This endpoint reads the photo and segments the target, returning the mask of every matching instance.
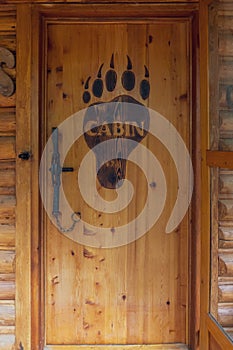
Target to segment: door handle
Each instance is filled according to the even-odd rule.
[[[18,158],[19,158],[23,160],[30,160],[28,159],[32,156],[31,155],[28,151],[24,151],[20,153],[19,152]]]

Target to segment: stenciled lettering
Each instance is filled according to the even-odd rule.
[[[138,136],[143,137],[145,136],[144,121],[141,122],[139,126],[137,122],[125,122],[123,123],[119,122],[115,122],[110,124],[105,122],[101,125],[97,127],[97,122],[95,121],[88,121],[85,127],[86,131],[85,132],[87,135],[95,137],[98,136],[119,137],[134,137]]]

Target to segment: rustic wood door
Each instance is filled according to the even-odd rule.
[[[43,253],[43,269],[44,273],[43,292],[44,315],[42,319],[46,346],[50,349],[59,349],[61,345],[69,345],[70,350],[81,344],[93,350],[96,344],[111,349],[113,345],[119,345],[118,349],[125,349],[128,344],[143,345],[155,349],[185,349],[189,341],[189,306],[190,262],[191,212],[189,208],[182,219],[170,233],[166,233],[166,228],[177,198],[180,174],[176,163],[179,156],[178,140],[168,149],[165,133],[157,137],[149,129],[145,132],[142,128],[148,123],[153,124],[160,116],[171,129],[178,132],[191,154],[192,108],[192,28],[189,16],[171,17],[165,14],[147,19],[143,16],[130,17],[130,13],[114,18],[113,11],[109,20],[103,15],[96,18],[93,9],[91,14],[69,18],[47,20],[44,37],[44,54],[42,94],[44,115],[41,119],[41,136],[44,148],[50,136],[48,182],[44,189],[53,212],[44,211],[42,229],[44,246]],[[90,150],[102,141],[128,138],[155,154],[157,161],[155,171],[161,166],[164,176],[161,186],[168,186],[163,208],[154,223],[147,230],[148,216],[143,219],[138,228],[135,222],[135,233],[130,231],[122,244],[98,244],[93,227],[108,229],[110,237],[120,234],[118,227],[134,220],[143,210],[145,205],[150,205],[152,211],[157,210],[155,203],[163,200],[156,191],[158,186],[156,177],[148,184],[146,171],[154,167],[149,156],[144,158],[143,169],[125,155],[122,161],[120,152],[126,151],[124,147],[108,162],[97,171],[98,156],[109,149],[98,154]],[[143,111],[138,118],[142,118],[142,124],[128,124],[118,120],[109,123],[103,118],[97,124],[100,103],[111,102],[116,103],[133,103],[141,108],[150,107],[151,115]],[[120,180],[129,179],[135,189],[132,199],[124,209],[110,213],[94,208],[83,198],[93,186],[93,173],[97,195],[108,202],[116,200],[116,190],[121,188]],[[92,152],[93,166],[82,174],[80,190],[79,173],[82,161],[88,152]],[[73,140],[66,155],[62,154],[63,144],[68,137]],[[148,188],[155,191],[154,202],[147,203]],[[88,116],[89,106],[97,104],[97,111]],[[138,161],[144,154],[136,143]],[[70,120],[68,129],[63,129],[62,122]],[[81,136],[76,140],[77,127],[82,129]],[[72,208],[74,215],[70,216],[67,204]],[[62,202],[61,187],[67,200]],[[65,159],[63,164],[59,164],[59,155]],[[86,123],[91,127],[84,135]],[[123,200],[130,195],[123,192]],[[176,160],[171,156],[173,148]],[[170,344],[163,347],[155,344]],[[143,229],[146,234],[137,233]],[[88,240],[80,241],[80,236]],[[77,117],[69,119],[73,114]]]

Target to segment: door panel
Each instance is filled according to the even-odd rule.
[[[46,344],[51,344],[51,348],[57,349],[59,345],[92,344],[143,344],[188,343],[188,309],[190,214],[186,214],[182,221],[172,233],[166,234],[165,229],[177,196],[178,186],[177,172],[173,159],[161,141],[149,133],[140,142],[155,154],[161,165],[165,174],[168,191],[164,209],[159,219],[147,233],[138,239],[128,244],[113,248],[98,248],[80,244],[74,233],[60,233],[45,213],[43,229],[45,244],[45,324]],[[122,101],[122,96],[130,96],[142,105],[147,106],[164,116],[178,131],[189,150],[191,143],[191,107],[190,20],[177,18],[160,18],[151,20],[104,22],[84,21],[62,21],[52,22],[47,25],[45,76],[45,116],[43,131],[47,140],[52,133],[53,128],[58,126],[70,116],[96,102]],[[83,200],[77,181],[80,164],[83,158],[89,150],[86,140],[82,135],[72,146],[67,155],[63,166],[75,168],[73,172],[65,172],[61,174],[63,188],[67,199],[74,211],[79,214],[91,225],[113,229],[130,221],[139,215],[146,202],[148,184],[142,170],[130,161],[126,162],[125,176],[133,183],[135,191],[132,201],[128,207],[118,213],[106,214],[92,208]],[[97,178],[98,190],[102,197],[109,201],[116,198],[116,191],[100,185]],[[116,87],[107,89],[106,75],[109,70],[114,71],[117,77]],[[148,98],[144,98],[140,85],[143,80],[150,81],[150,92]],[[101,97],[96,97],[100,92],[95,90],[95,85],[98,79],[103,81],[103,91]],[[126,75],[135,77],[135,83],[131,78],[132,89],[126,89],[127,85],[123,79]],[[79,226],[80,234],[89,234],[85,226]],[[48,194],[52,201],[54,187],[48,188]],[[87,192],[89,185],[89,173],[84,182]],[[60,150],[63,136],[59,134],[58,144]],[[62,205],[59,209],[64,217],[66,209]],[[85,91],[90,93],[86,99],[82,95]],[[149,74],[145,73],[144,65],[148,68]],[[70,134],[76,125],[71,125]],[[113,54],[114,62],[110,62]],[[124,349],[123,345],[118,349]]]

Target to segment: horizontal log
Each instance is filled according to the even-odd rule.
[[[15,195],[15,184],[16,180],[15,171],[15,162],[0,162],[0,195]]]
[[[220,121],[219,131],[220,133],[220,137],[221,141],[223,139],[229,138],[228,139],[232,137],[233,129],[233,116],[232,112],[226,111],[220,111],[219,119]],[[233,62],[232,63],[233,65]]]
[[[219,150],[222,151],[233,151],[233,142],[232,138],[220,138],[219,141]]]
[[[233,303],[219,303],[218,306],[218,320],[220,324],[224,327],[232,327],[233,325]]]
[[[12,96],[8,97],[4,97],[4,96],[0,94],[0,107],[15,107],[16,105],[16,96],[15,92]]]
[[[233,199],[221,199],[220,198],[218,207],[219,215],[219,219],[222,220],[233,220]]]
[[[0,333],[0,349],[3,350],[8,350],[16,348],[14,347],[15,343],[15,335],[13,334],[3,335],[5,334],[1,335]]]
[[[3,208],[11,208],[15,207],[16,201],[16,200],[15,196],[1,195],[0,198],[0,211],[2,207]]]
[[[11,226],[15,224],[15,211],[12,207],[12,209],[1,209],[0,207],[0,225],[7,225]]]
[[[232,277],[233,275],[233,257],[232,253],[223,253],[219,254],[219,276],[227,276]]]
[[[233,75],[233,58],[231,57],[225,57],[220,61],[219,66],[219,79],[220,79],[222,83],[227,83],[231,84],[232,83]]]
[[[219,291],[218,296],[219,302],[233,302],[233,284],[231,285],[219,285],[218,290]]]
[[[220,226],[219,229],[219,238],[222,240],[229,241],[233,241],[233,227],[224,227]]]
[[[233,247],[233,241],[229,241],[221,240],[220,238],[219,243],[219,248],[230,249],[232,249]]]
[[[220,109],[226,110],[228,111],[233,109],[233,98],[232,83],[229,83],[225,82],[224,84],[222,83],[219,84],[219,100],[218,102]]]
[[[4,274],[0,274],[0,282],[4,282],[4,281],[8,282],[11,281],[15,281],[15,273],[2,273]]]
[[[9,49],[15,56],[16,48],[16,37],[15,33],[4,33],[4,34],[0,32],[0,46]]]
[[[16,156],[15,149],[15,138],[13,137],[0,137],[0,153],[1,157],[0,161],[15,160]]]
[[[15,334],[15,326],[0,326],[0,335],[7,334],[5,335],[10,334],[12,335]]]
[[[218,26],[219,30],[224,31],[231,31],[233,26],[233,16],[230,15],[225,13],[225,15],[219,15],[218,20]],[[231,0],[227,0],[230,2],[231,2]],[[226,2],[226,0],[223,1]],[[224,34],[225,33],[221,34],[224,35]]]
[[[212,151],[208,150],[206,152],[206,162],[208,166],[213,167],[217,167],[224,168],[233,169],[233,152],[232,152]]]
[[[218,50],[220,55],[225,56],[233,56],[233,46],[232,37],[232,33],[228,32],[221,32],[223,33],[219,33],[219,45]]]
[[[233,170],[232,173],[226,174],[221,174],[220,172],[219,179],[219,193],[222,195],[226,195],[233,194]]]
[[[6,234],[2,234],[0,231],[0,250],[14,250],[15,248],[15,232],[10,233]]]
[[[1,19],[0,24],[0,32],[15,32],[16,30],[16,12],[14,11],[10,11],[12,12],[2,12],[0,16]]]
[[[3,195],[10,195],[15,196],[16,192],[16,190],[15,186],[9,187],[3,186],[5,187],[0,187],[0,196]]]
[[[11,300],[15,299],[15,281],[0,281],[0,300]]]
[[[15,109],[13,108],[8,108],[10,109],[5,108],[4,109],[0,109],[0,136],[15,136],[16,124],[16,118]]]
[[[0,274],[13,273],[14,273],[15,269],[15,252],[13,251],[0,251]]]
[[[10,196],[0,195],[0,224],[13,225],[14,225],[15,221],[15,205],[16,201],[15,196]]]
[[[218,284],[221,285],[228,285],[226,284],[230,285],[233,285],[233,277],[219,276],[218,280]]]
[[[0,326],[14,326],[15,324],[15,303],[14,301],[6,300],[0,300]]]

